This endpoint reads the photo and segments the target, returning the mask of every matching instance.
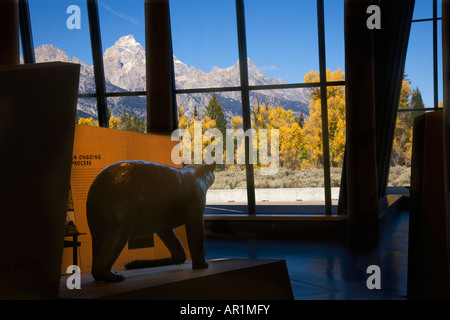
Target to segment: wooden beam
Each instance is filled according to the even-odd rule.
[[[345,14],[345,29],[346,95],[346,131],[347,147],[346,160],[347,178],[348,240],[349,244],[366,245],[377,244],[379,237],[379,222],[376,159],[374,77],[373,31],[368,29],[366,23],[368,17],[366,10],[372,4],[372,0],[345,0],[344,10]]]
[[[20,60],[19,37],[19,11],[18,0],[1,0],[0,5],[0,65],[14,65],[19,64]]]
[[[170,13],[168,0],[145,0],[145,9],[146,51],[147,91],[147,132],[156,134],[171,135],[173,131],[177,129],[177,109],[174,91],[175,86],[171,32]]]
[[[87,0],[87,10],[88,14],[91,45],[94,75],[96,91],[99,126],[109,128],[109,122],[107,106],[107,100],[105,95],[106,89],[104,73],[103,54],[101,36],[100,25],[97,0]]]

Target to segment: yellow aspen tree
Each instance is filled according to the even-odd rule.
[[[231,129],[235,129],[234,130],[243,128],[243,121],[242,117],[238,116],[234,116],[230,121],[230,125]]]
[[[114,129],[119,129],[120,127],[120,119],[114,116],[111,116],[109,119],[109,128]]]
[[[289,126],[283,126],[279,129],[280,149],[279,153],[280,157],[280,166],[286,169],[290,169],[294,170],[299,168],[301,159],[301,149],[303,141],[303,133],[298,123],[294,122]]]
[[[99,125],[98,121],[94,120],[91,116],[90,118],[79,118],[78,123],[80,125],[97,126]]]
[[[256,104],[252,110],[252,126],[256,131],[258,143],[258,148],[261,144],[269,146],[266,149],[271,150],[270,142],[272,141],[271,129],[279,130],[279,163],[282,168],[297,169],[299,168],[302,151],[303,131],[296,120],[292,110],[287,110],[279,106],[261,105]],[[267,137],[261,136],[259,130],[261,129],[267,129]],[[259,162],[257,166],[262,166]]]
[[[328,123],[328,128],[330,151],[330,165],[336,167],[342,165],[345,146],[345,91],[344,86],[337,86],[335,87],[327,87]],[[311,90],[311,98],[309,108],[309,117],[305,119],[302,168],[318,168],[323,166],[323,151],[321,99],[320,88],[315,88]],[[327,81],[340,81],[344,79],[344,73],[339,69],[333,72],[327,69]],[[319,72],[313,70],[304,77],[305,82],[309,83],[314,82],[319,82],[320,78]]]
[[[412,134],[414,113],[410,112],[398,112],[396,122],[396,126],[392,151],[391,156],[391,165],[396,166],[411,165],[412,141]],[[406,109],[410,107],[410,99],[412,92],[410,85],[411,83],[404,74],[400,96],[398,109]]]

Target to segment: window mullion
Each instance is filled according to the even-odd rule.
[[[319,57],[320,79],[321,101],[322,130],[323,148],[322,147],[323,154],[324,183],[325,195],[325,210],[327,215],[331,215],[332,211],[331,194],[330,160],[329,149],[328,117],[327,103],[326,66],[325,43],[324,20],[324,5],[323,0],[317,0],[318,29],[319,43]]]
[[[251,128],[250,106],[249,99],[249,88],[248,71],[247,54],[246,39],[245,20],[244,5],[243,0],[236,0],[236,8],[237,26],[238,38],[239,60],[240,74],[242,107],[243,117],[243,125],[245,131]],[[249,163],[250,157],[249,158],[250,144],[249,137],[246,137],[245,144],[245,163],[246,171],[247,191],[248,213],[250,215],[255,215],[255,192],[254,177],[253,164]]]

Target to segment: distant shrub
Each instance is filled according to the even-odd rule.
[[[254,170],[254,178],[255,188],[316,188],[324,186],[324,176],[323,169],[306,169],[298,170],[284,169],[280,168],[276,174],[272,175],[262,175],[259,170]],[[241,167],[229,170],[217,171],[215,181],[211,188],[216,190],[225,189],[246,188],[246,176],[245,171]],[[410,167],[401,166],[391,167],[388,186],[410,186]],[[332,167],[330,171],[331,187],[340,187],[342,173],[342,169]]]

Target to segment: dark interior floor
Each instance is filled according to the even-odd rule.
[[[240,240],[206,239],[206,255],[208,259],[218,258],[285,259],[288,270],[295,300],[405,300],[407,292],[407,270],[409,210],[400,210],[393,213],[382,224],[380,230],[380,240],[377,246],[363,247],[351,247],[344,241],[282,240]],[[369,290],[366,283],[371,274],[367,273],[367,268],[372,265],[377,265],[380,269],[381,288]]]

